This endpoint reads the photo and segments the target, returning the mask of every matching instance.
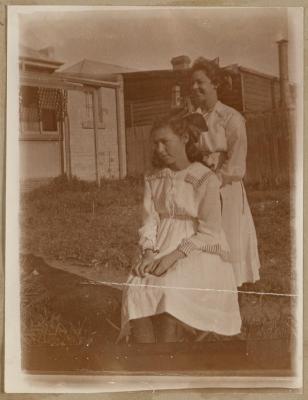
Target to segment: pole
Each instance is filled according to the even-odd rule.
[[[93,90],[92,94],[93,108],[93,118],[94,138],[94,147],[95,165],[95,169],[96,181],[99,188],[100,186],[100,178],[98,160],[98,150],[99,146],[98,137],[98,128],[99,124],[98,115],[98,92],[97,90]]]
[[[116,105],[117,127],[118,150],[119,168],[119,175],[120,179],[126,178],[127,171],[126,148],[125,124],[124,105],[123,82],[123,77],[119,74],[118,79],[119,83],[120,81],[120,86],[116,88]]]

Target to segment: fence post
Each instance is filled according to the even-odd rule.
[[[273,140],[272,139],[273,156],[274,168],[275,178],[274,180],[276,185],[280,182],[281,178],[281,174],[279,162],[279,134],[278,129],[279,127],[277,123],[277,119],[275,111],[274,112],[270,114],[270,124],[272,132],[271,132]]]

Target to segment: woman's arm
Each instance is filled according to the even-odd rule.
[[[147,250],[151,250],[156,251],[156,243],[157,229],[159,220],[159,216],[155,209],[155,206],[153,201],[151,188],[148,180],[145,180],[144,192],[143,207],[143,214],[142,221],[143,219],[142,227],[138,230],[139,236],[139,245],[143,253]]]
[[[240,181],[244,177],[246,169],[247,141],[245,121],[243,117],[239,114],[233,114],[227,124],[225,132],[227,141],[227,156],[221,167],[215,171],[223,187],[226,184],[231,183],[234,181]]]
[[[208,177],[197,190],[198,190],[197,196],[199,205],[197,214],[198,222],[196,233],[190,237],[182,240],[179,246],[174,251],[153,263],[152,267],[148,267],[148,272],[158,276],[162,275],[176,263],[180,259],[187,256],[195,250],[203,251],[220,255],[227,258],[230,250],[222,248],[221,243],[221,231],[222,227],[221,214],[220,191],[220,183],[217,177],[213,172]]]
[[[152,193],[149,181],[145,180],[144,192],[143,207],[143,222],[142,226],[139,230],[139,248],[140,252],[137,258],[133,264],[132,272],[136,275],[141,277],[145,275],[145,270],[153,264],[154,258],[157,251],[156,247],[156,243],[157,229],[159,220],[159,216],[155,209],[155,206],[152,197]]]
[[[220,182],[219,181],[213,172],[202,185],[198,189],[198,198],[199,202],[198,213],[198,224],[196,233],[189,238],[183,239],[178,248],[161,259],[154,262],[152,266],[147,269],[153,274],[158,276],[162,275],[175,264],[175,262],[182,258],[187,256],[195,250],[203,251],[220,255],[224,257],[228,257],[229,249],[223,249],[220,242],[221,224]]]
[[[179,250],[186,255],[188,255],[195,250],[199,250],[215,254],[225,254],[226,249],[222,249],[221,244],[221,231],[222,227],[220,193],[220,184],[215,174],[213,172],[200,187],[198,190],[199,207],[198,208],[198,224],[196,233],[189,238],[183,240],[178,247]]]

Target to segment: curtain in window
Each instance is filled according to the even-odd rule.
[[[57,121],[63,120],[67,114],[67,90],[62,89],[28,86],[21,86],[19,92],[19,112],[21,132],[25,133],[33,132],[42,133],[41,130],[53,132],[57,130]],[[42,124],[40,127],[40,120]]]
[[[57,120],[63,119],[67,113],[67,91],[62,89],[55,89],[42,87],[38,87],[38,108],[41,117],[41,110],[43,109],[52,110],[56,110]]]

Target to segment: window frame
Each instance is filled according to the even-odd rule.
[[[61,140],[61,131],[60,124],[58,120],[56,120],[57,130],[45,130],[43,127],[43,123],[42,118],[37,121],[39,130],[35,130],[25,129],[24,124],[21,118],[21,109],[19,109],[19,140],[22,141],[34,140],[41,141],[39,140],[46,141],[57,141]],[[22,83],[22,81],[19,86],[20,94],[19,103],[19,107],[23,107],[22,102],[22,96],[21,92],[23,87],[36,88],[37,90],[41,87],[48,89],[56,89],[52,86],[44,86],[46,85],[40,86],[39,81],[37,84]],[[39,112],[39,105],[37,105],[37,111]],[[43,110],[44,108],[40,109]]]
[[[95,88],[85,88],[83,91],[84,96],[82,108],[82,115],[81,126],[83,130],[94,130],[94,92],[96,89],[98,101],[98,108],[97,112],[98,114],[97,129],[106,129],[106,126],[104,118],[104,114],[108,111],[102,107],[102,98],[100,90]],[[91,119],[84,118],[88,113],[91,115]],[[88,98],[92,98],[90,102],[87,101]],[[89,103],[91,105],[89,108]]]

